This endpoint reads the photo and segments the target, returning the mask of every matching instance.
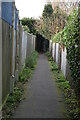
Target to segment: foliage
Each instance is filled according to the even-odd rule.
[[[36,52],[32,52],[32,54],[28,56],[28,57],[25,62],[25,68],[28,68],[33,69],[34,68],[37,61],[38,53]]]
[[[45,54],[48,58],[49,61],[52,61],[53,59],[49,51],[48,50]]]
[[[36,26],[36,30],[40,32],[40,34],[42,34],[46,39],[50,40],[52,35],[54,35],[54,34],[59,32],[63,29],[66,24],[68,18],[67,14],[58,7],[56,7],[53,11],[52,9],[52,5],[50,4],[46,4],[48,5],[45,5],[42,16],[39,21],[38,19],[37,21],[36,24],[37,22]]]
[[[33,70],[37,61],[38,55],[39,54],[35,51],[31,53],[27,58],[25,62],[25,66],[21,72],[19,76],[19,81],[23,83],[26,83],[24,82],[28,81],[29,77],[30,79],[32,68]]]
[[[51,57],[51,54],[48,50],[45,54],[48,58]]]
[[[23,69],[20,74],[19,76],[19,80],[20,82],[24,82],[28,80],[29,77],[30,79],[31,73],[31,69],[29,68],[25,69],[27,68],[23,68]]]
[[[70,66],[71,72],[73,79],[73,83],[72,81],[73,86],[75,89],[75,91],[80,101],[80,6],[77,11],[76,9],[72,14],[72,15],[69,16],[69,19],[67,25],[63,30],[61,36],[62,43],[64,43],[67,49],[67,58]],[[56,38],[60,35],[58,33],[54,38]]]
[[[29,28],[25,25],[23,27],[25,32],[26,30],[29,34],[30,32]]]
[[[66,117],[70,119],[74,119],[78,120],[80,116],[79,117],[80,110],[78,104],[78,100],[73,89],[71,87],[69,81],[66,80],[64,76],[61,72],[61,70],[60,72],[57,68],[56,70],[56,66],[54,62],[53,65],[54,63],[53,67],[54,65],[53,70],[54,68],[53,72],[56,79],[56,82],[60,89],[61,89],[63,97],[64,97],[65,104],[66,106],[66,111],[67,109],[66,113]]]
[[[60,40],[62,32],[60,32],[55,35],[53,35],[51,39],[53,40],[51,41],[58,43],[56,42],[60,43],[61,38]]]
[[[66,117],[69,119],[74,120],[74,119],[79,120],[80,109],[78,105],[78,100],[74,91],[71,87],[69,81],[67,81],[62,73],[58,68],[57,64],[52,60],[51,62],[50,60],[51,68],[51,69],[54,75],[55,81],[56,79],[56,84],[58,85],[59,89],[60,90],[61,90],[62,95],[64,99],[65,104],[65,108],[66,107],[64,112]],[[47,56],[50,57],[52,56]]]
[[[70,20],[73,22],[69,22],[67,31],[66,35],[67,34],[66,36],[67,42],[66,41],[67,53],[68,53],[67,56],[70,66],[72,72],[73,82],[74,87],[76,92],[76,94],[80,96],[80,34],[79,23],[79,19],[77,13],[75,12],[73,16],[73,20]]]
[[[32,54],[28,57],[30,58],[25,61],[29,61],[25,64],[27,65],[24,67],[19,75],[19,79],[16,84],[14,88],[13,93],[10,95],[9,96],[7,101],[3,109],[3,113],[4,119],[8,119],[6,118],[11,119],[12,119],[12,114],[14,110],[17,106],[19,102],[23,99],[23,96],[21,95],[23,95],[25,91],[24,90],[24,86],[27,80],[30,78],[31,74],[32,68],[36,66],[33,66],[36,64],[38,56],[38,53],[36,51],[32,52]],[[30,65],[27,64],[28,62],[29,64]],[[33,60],[32,58],[33,56]]]
[[[30,18],[23,18],[21,21],[22,25],[27,27],[28,32],[31,33],[36,34],[35,23],[36,25],[36,19]]]
[[[50,17],[53,13],[53,9],[51,4],[48,4],[44,6],[43,15],[43,17]]]
[[[10,119],[12,115],[12,111],[15,110],[13,109],[17,107],[17,105],[21,100],[23,88],[21,86],[17,86],[17,84],[14,88],[13,94],[9,95],[8,99],[4,107],[3,108],[3,112],[2,110],[3,116],[3,118],[6,119]]]

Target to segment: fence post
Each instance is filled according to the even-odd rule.
[[[18,71],[19,59],[18,61],[19,53],[19,47],[18,49],[19,45],[18,47],[19,37],[19,11],[17,9],[17,15],[18,13],[17,20],[17,28],[16,41],[16,51],[15,64],[15,81],[19,80],[18,79]]]
[[[0,120],[2,116],[1,108],[2,104],[2,26],[1,13],[1,1],[0,4]]]
[[[19,73],[20,73],[22,69],[21,61],[22,55],[22,35],[23,29],[21,24],[20,23],[19,30],[19,44],[18,42],[19,50],[19,59],[18,57],[19,63],[19,67],[18,65]]]
[[[61,59],[61,70],[65,77],[66,79],[66,70],[67,60],[66,55],[67,57],[67,53],[66,50],[67,52],[66,47],[64,47],[63,49],[62,47]]]
[[[10,84],[10,93],[14,92],[13,91],[14,83],[14,77],[13,64],[13,49],[14,37],[14,32],[15,20],[15,1],[13,1],[13,20],[12,33],[12,44],[11,57],[11,71]]]
[[[51,54],[52,48],[52,40],[50,40],[49,43],[49,51]]]
[[[59,42],[59,69],[61,69],[61,44]]]

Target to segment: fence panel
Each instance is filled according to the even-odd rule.
[[[31,54],[30,53],[32,52],[32,35],[28,33],[27,34],[27,55],[26,53],[27,56]]]
[[[13,64],[12,62],[13,66],[12,70],[13,68],[12,72],[14,76],[15,74],[15,69],[16,59],[15,61],[16,53],[16,37],[17,33],[15,29],[14,31],[14,35],[13,46]]]
[[[0,2],[0,19],[1,17],[1,0]]]
[[[24,30],[23,32],[22,39],[22,66],[24,66],[26,58],[26,54],[27,44],[27,34]]]
[[[71,73],[70,66],[68,62],[68,61],[67,59],[66,70],[66,79],[70,81],[71,85],[73,84],[72,81]]]
[[[49,52],[53,51],[52,50],[52,40],[50,40],[49,43]]]
[[[19,54],[18,58],[19,64],[19,74],[22,69],[21,59],[22,57],[22,37],[23,29],[21,25],[19,27],[19,39],[18,44]]]
[[[2,88],[2,93],[3,97],[2,95],[3,102],[6,97],[8,93],[9,95],[10,89],[10,80],[11,66],[11,49],[12,39],[11,41],[12,38],[11,37],[12,29],[9,24],[4,21],[2,21],[2,61],[3,59],[2,64],[2,81],[3,79],[2,84],[3,87]]]
[[[56,63],[59,64],[59,43],[56,43]]]
[[[1,2],[1,18],[11,25],[12,27],[13,23],[13,2]]]
[[[52,43],[52,56],[54,61],[56,61],[56,43]]]
[[[2,21],[0,17],[0,108],[2,104]],[[0,112],[0,118],[2,115],[1,110]]]
[[[15,23],[12,29],[13,21],[13,4],[12,2],[9,3],[5,2],[4,2],[1,4],[0,5],[2,5],[2,11],[0,10],[1,17],[3,20],[0,19],[0,24],[2,20],[2,32],[1,34],[0,32],[0,37],[1,39],[1,35],[2,33],[2,60],[3,58],[2,65],[2,82],[3,88],[2,86],[2,91],[3,97],[2,95],[3,102],[7,96],[10,92],[12,92],[14,85],[14,83],[18,77],[17,77],[19,72],[20,73],[24,64],[25,64],[25,60],[29,54],[30,55],[35,49],[35,44],[36,38],[35,36],[24,31],[23,30],[22,25],[19,26],[18,12],[16,8],[15,9]],[[1,80],[0,83],[1,85]],[[1,95],[0,98],[1,100]],[[1,25],[0,27],[1,29]],[[13,39],[13,43],[12,41]]]
[[[35,52],[35,46],[36,40],[36,36],[34,36],[33,39],[33,49]]]
[[[32,34],[31,38],[32,36],[31,43],[31,50],[33,53],[34,45],[33,47],[34,43],[34,38]]]
[[[58,43],[56,43],[56,62],[59,68],[60,70],[61,68],[61,55],[60,44]]]
[[[66,57],[67,55],[66,47],[64,47],[63,49],[62,47],[61,58],[61,69],[65,77],[66,77],[66,71],[67,59]]]

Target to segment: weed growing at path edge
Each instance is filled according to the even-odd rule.
[[[65,112],[66,117],[71,120],[76,120],[74,119],[79,120],[80,116],[80,109],[78,103],[79,103],[75,93],[74,90],[75,89],[72,89],[70,84],[68,80],[66,80],[64,76],[60,70],[59,70],[57,65],[53,60],[50,53],[48,52],[45,54],[48,56],[48,60],[49,60],[51,65],[51,69],[54,75],[54,77],[56,81],[56,83],[60,89],[63,97],[66,109]]]
[[[35,52],[32,52],[32,54],[28,56],[26,60],[25,61],[25,66],[22,70],[19,76],[19,81],[22,82],[28,81],[28,79],[29,79],[31,75],[31,71],[35,68],[36,63],[37,63],[38,54],[35,50]]]
[[[26,82],[27,82],[31,75],[33,69],[33,67],[34,69],[37,62],[38,54],[35,50],[30,56],[28,56],[25,62],[26,63],[24,67],[19,75],[19,79],[15,85],[13,86],[15,86],[12,94],[10,94],[7,100],[5,105],[4,106],[2,110],[3,115],[3,119],[6,120],[8,117],[8,119],[12,119],[12,115],[14,110],[18,105],[23,98],[24,100],[24,94],[25,90],[24,92]]]

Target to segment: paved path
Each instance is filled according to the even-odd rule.
[[[52,74],[50,70],[50,65],[49,67],[48,61],[45,55],[41,54],[40,53],[39,58],[37,68],[35,69],[32,77],[29,83],[28,83],[26,96],[28,97],[20,103],[19,107],[15,110],[14,117],[15,118],[61,118],[63,117],[62,112],[63,105],[61,101],[61,96],[59,95],[58,94],[56,86],[54,81],[52,77]]]

